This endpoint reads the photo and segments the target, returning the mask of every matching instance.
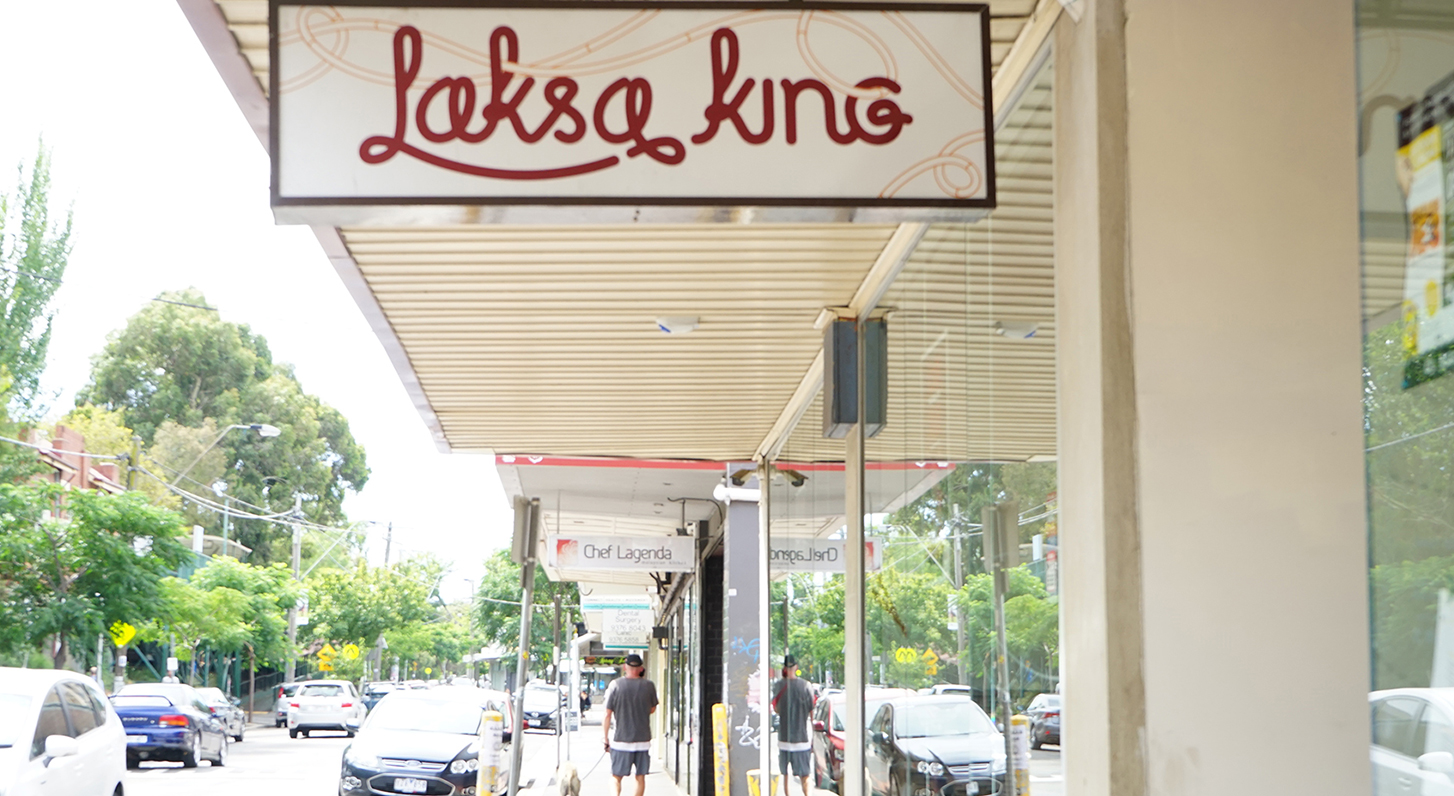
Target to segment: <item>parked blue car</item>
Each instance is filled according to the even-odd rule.
[[[210,710],[196,690],[184,684],[151,683],[126,685],[110,699],[127,735],[127,768],[137,768],[142,761],[180,761],[186,768],[195,767],[203,760],[207,760],[214,766],[225,766],[228,750],[228,739],[225,726]]]

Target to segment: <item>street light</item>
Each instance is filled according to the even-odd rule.
[[[204,456],[220,443],[228,432],[238,429],[249,429],[257,432],[262,438],[272,438],[280,435],[281,431],[278,427],[261,423],[252,424],[235,424],[227,427],[189,464],[175,476],[172,486],[177,486],[184,477],[201,461]]]

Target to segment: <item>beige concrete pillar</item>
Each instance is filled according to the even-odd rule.
[[[1366,530],[1362,452],[1353,4],[1298,0],[1191,3],[1180,0],[1086,0],[1079,23],[1063,14],[1056,33],[1056,212],[1062,524],[1064,732],[1067,796],[1257,793],[1368,794]]]

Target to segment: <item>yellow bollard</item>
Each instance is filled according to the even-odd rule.
[[[486,711],[482,722],[479,741],[478,770],[476,790],[477,796],[489,796],[495,792],[499,774],[499,763],[502,750],[503,716],[499,711]]]
[[[1018,796],[1028,796],[1030,792],[1029,767],[1030,757],[1030,719],[1023,715],[1014,715],[1010,721],[1011,752],[1012,756],[1010,770],[1013,774],[1014,788],[1012,792]]]
[[[760,776],[760,769],[751,769],[746,772],[746,776],[748,783],[750,796],[765,796],[761,793]],[[766,796],[772,796],[777,793],[782,776],[780,773],[775,775],[770,775],[770,790]]]
[[[730,796],[729,760],[729,738],[727,716],[727,705],[720,703],[712,705],[712,724],[714,763],[714,786],[715,796]]]

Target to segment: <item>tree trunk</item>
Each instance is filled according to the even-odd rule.
[[[56,649],[55,655],[53,656],[54,668],[59,669],[65,668],[68,658],[68,643],[64,634],[58,634],[57,637],[59,643]]]

